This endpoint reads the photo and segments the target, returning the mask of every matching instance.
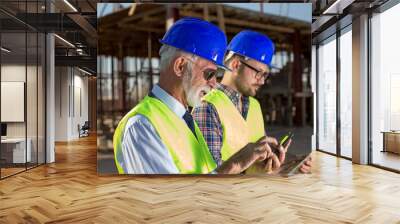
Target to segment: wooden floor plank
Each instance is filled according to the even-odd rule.
[[[386,223],[400,223],[400,175],[369,166],[356,165],[347,160],[340,159],[320,152],[314,152],[314,165],[312,174],[295,176],[290,178],[271,176],[238,176],[217,178],[213,177],[158,177],[98,176],[96,172],[96,138],[92,136],[78,141],[56,145],[56,163],[42,166],[0,181],[0,223]]]

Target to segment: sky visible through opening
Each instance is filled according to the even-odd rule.
[[[292,19],[298,20],[311,23],[312,17],[312,3],[263,3],[263,9],[264,13],[274,15],[286,17]],[[224,4],[236,7],[260,12],[260,3],[222,3]],[[98,17],[106,15],[113,11],[113,4],[119,4],[117,3],[99,3],[98,8]],[[120,3],[121,7],[130,7],[131,3]]]

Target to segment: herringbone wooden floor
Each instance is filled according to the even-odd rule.
[[[248,177],[244,176],[224,177],[131,177],[124,176],[115,177],[99,177],[96,172],[96,139],[92,137],[67,144],[58,144],[56,151],[57,163],[40,167],[7,179],[0,181],[0,223],[173,223],[374,223],[400,223],[400,175],[371,167],[354,165],[349,161],[337,158],[318,152],[314,154],[315,166],[311,175],[298,175],[292,178],[272,177]]]

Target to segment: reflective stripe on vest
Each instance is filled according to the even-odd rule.
[[[115,131],[113,140],[115,161],[117,165],[118,172],[121,174],[125,173],[123,163],[124,163],[121,144],[124,134],[126,125],[129,119],[130,118],[138,114],[145,116],[151,123],[165,145],[169,151],[174,163],[181,174],[204,174],[209,173],[215,169],[216,165],[209,151],[206,143],[196,123],[195,126],[196,138],[185,122],[169,109],[166,105],[156,98],[146,96],[140,103],[131,110],[128,114],[123,117]]]
[[[214,89],[202,99],[212,104],[215,108],[218,114],[219,119],[220,119],[223,131],[221,154],[223,162],[225,161],[250,142],[256,142],[257,140],[265,135],[264,123],[260,106],[257,100],[252,97],[249,97],[249,111],[245,120],[228,96],[220,90]]]

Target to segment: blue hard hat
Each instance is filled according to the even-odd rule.
[[[227,44],[227,39],[224,33],[215,25],[206,21],[197,18],[187,17],[176,21],[170,29],[166,33],[160,43],[168,45],[201,57],[215,63],[219,67],[226,69],[223,62]]]
[[[271,39],[267,36],[263,34],[254,31],[248,30],[244,30],[239,33],[233,37],[228,46],[227,50],[246,57],[256,60],[269,66],[270,67],[275,48],[274,44]]]

